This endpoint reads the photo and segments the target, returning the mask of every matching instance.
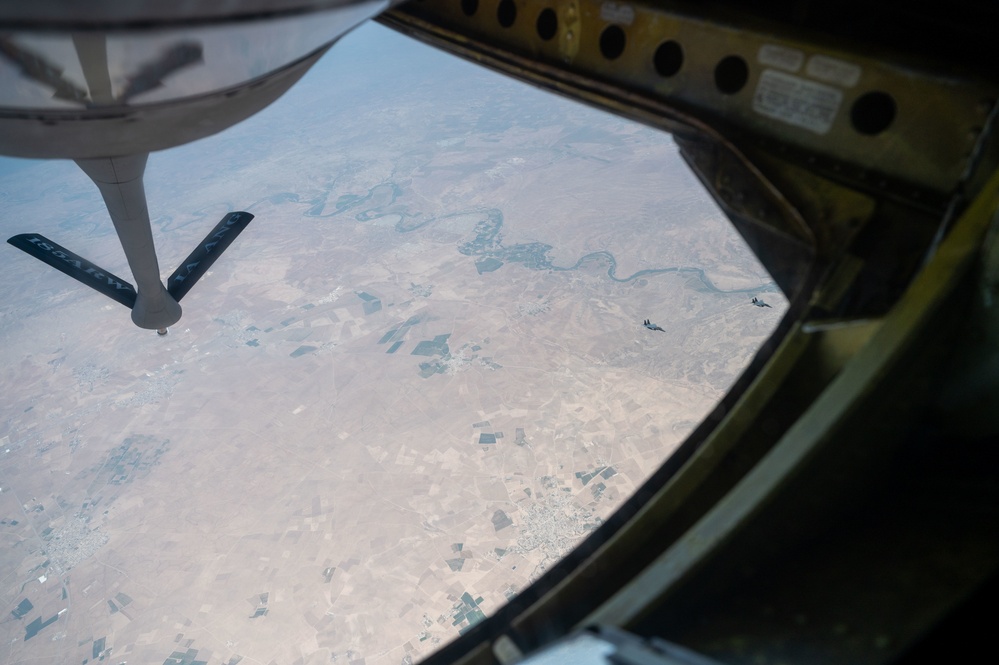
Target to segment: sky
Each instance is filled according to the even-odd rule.
[[[317,89],[325,86],[331,77],[336,77],[336,85],[342,88],[344,97],[362,93],[376,83],[368,77],[351,73],[352,67],[366,72],[376,69],[386,70],[402,56],[430,66],[437,66],[451,59],[427,48],[417,47],[409,40],[399,36],[371,21],[366,21],[349,33],[336,46],[334,52],[326,54],[296,85],[292,90],[263,112],[280,113],[282,108],[292,107],[299,104],[308,104],[307,97],[316,93]],[[0,155],[0,178],[40,164],[46,161],[11,157]]]

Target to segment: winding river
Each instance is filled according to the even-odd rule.
[[[625,277],[618,277],[616,259],[610,251],[602,250],[586,253],[570,266],[555,266],[550,255],[553,246],[538,242],[508,245],[503,242],[502,231],[504,220],[502,212],[496,208],[475,208],[438,216],[427,216],[408,212],[403,205],[395,203],[403,191],[394,183],[389,182],[373,186],[366,195],[342,195],[335,201],[333,211],[325,213],[333,186],[329,186],[324,193],[309,200],[303,200],[297,193],[284,193],[271,196],[254,204],[266,202],[277,204],[290,203],[309,206],[303,216],[315,218],[330,218],[350,215],[356,222],[367,223],[395,217],[394,230],[403,234],[451,220],[470,217],[477,218],[471,238],[458,244],[458,252],[491,264],[484,271],[495,270],[504,263],[519,263],[533,270],[570,271],[577,270],[587,262],[598,261],[607,265],[607,276],[615,282],[624,283],[646,276],[671,273],[688,274],[696,278],[707,292],[723,294],[774,292],[778,291],[775,281],[766,282],[750,288],[732,289],[719,289],[701,268],[693,266],[672,266],[639,270]]]

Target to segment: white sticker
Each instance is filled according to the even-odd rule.
[[[622,3],[608,2],[604,2],[601,6],[601,10],[600,14],[602,19],[608,22],[621,24],[630,26],[634,22],[635,16],[634,10],[631,6]]]
[[[757,58],[759,63],[766,66],[778,68],[791,72],[797,72],[801,67],[804,61],[804,53],[800,50],[773,44],[764,44],[759,49]]]
[[[762,115],[824,135],[830,128],[842,101],[842,92],[836,88],[810,81],[804,78],[769,69],[762,72],[753,99],[753,109]]]
[[[810,58],[806,67],[806,73],[814,78],[846,87],[852,87],[859,81],[862,71],[861,67],[855,64],[821,55],[815,55]]]

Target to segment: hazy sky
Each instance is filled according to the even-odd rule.
[[[453,59],[401,36],[368,20],[346,36],[287,94],[267,109],[263,113],[280,113],[290,107],[304,102],[298,96],[314,94],[329,83],[330,77],[337,77],[336,85],[343,88],[345,95],[356,95],[378,84],[369,76],[354,73],[362,70],[366,72],[371,68],[381,69],[391,77],[391,66],[403,57],[407,61],[436,66]],[[0,155],[0,178],[43,162],[36,160],[13,158]]]

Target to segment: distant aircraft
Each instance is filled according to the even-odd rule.
[[[654,331],[658,331],[665,332],[665,330],[658,325],[650,322],[651,321],[647,319],[643,321],[643,326],[648,329]]]
[[[761,299],[754,297],[751,302],[754,305],[758,307],[765,307],[769,308],[772,307]]]

